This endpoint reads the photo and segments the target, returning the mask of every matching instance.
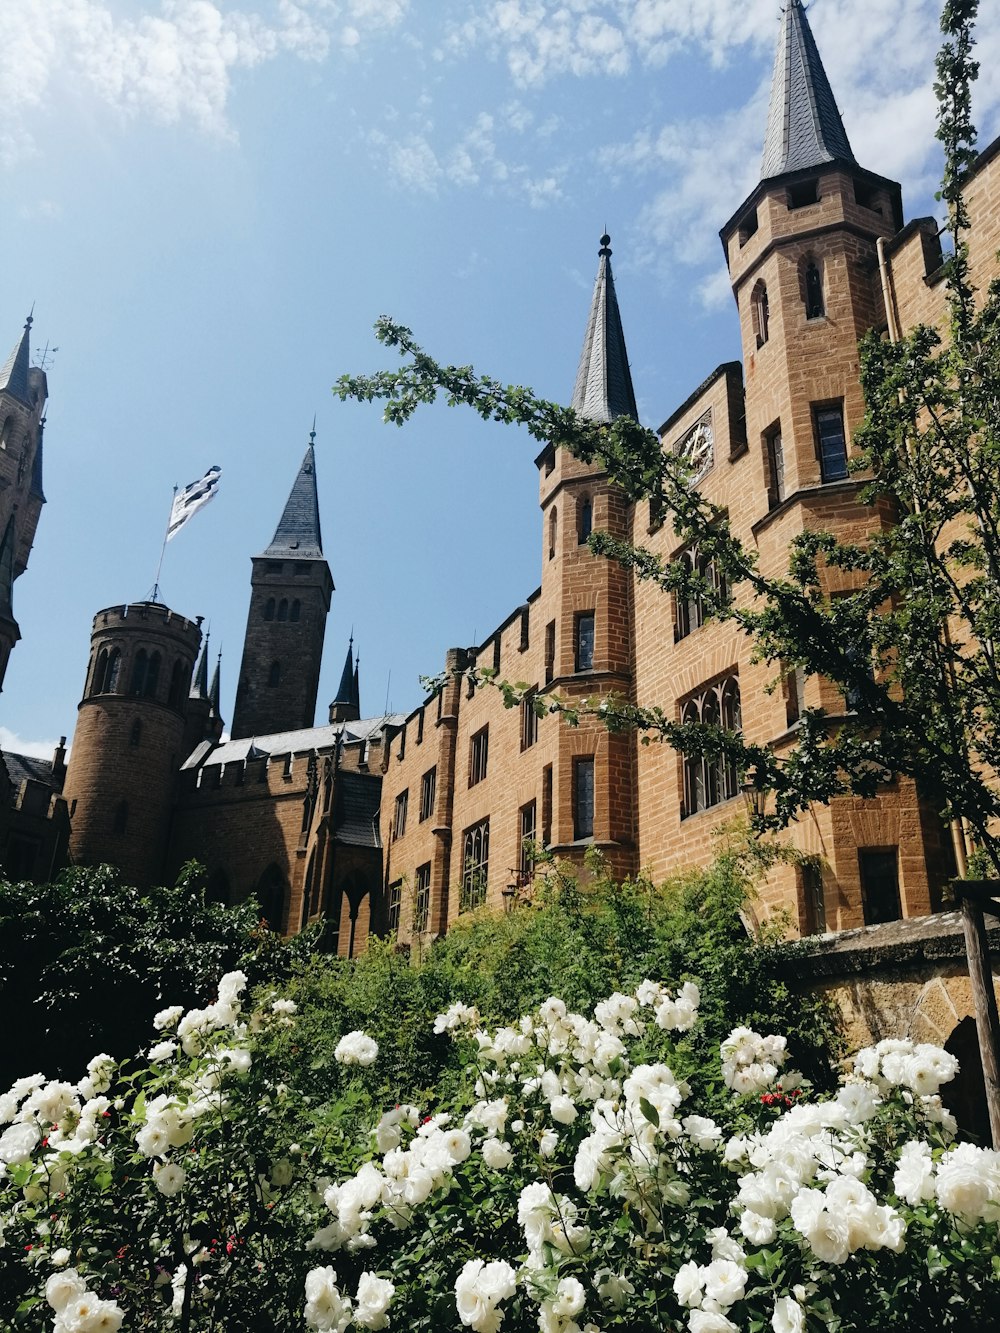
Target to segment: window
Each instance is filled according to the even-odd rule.
[[[466,830],[463,840],[462,879],[460,901],[460,913],[484,906],[487,891],[489,848],[489,817]]]
[[[399,839],[405,834],[408,804],[408,788],[396,796],[395,800],[393,834],[394,839]]]
[[[422,707],[417,714],[417,725],[416,744],[419,745],[423,743],[424,735],[424,727],[425,711]]]
[[[819,265],[815,259],[809,258],[806,263],[804,270],[804,288],[806,319],[816,319],[825,316],[825,308],[822,273]]]
[[[893,921],[902,918],[898,880],[898,860],[897,847],[889,849],[874,850],[870,849],[858,850],[865,925],[873,925]]]
[[[703,625],[711,613],[711,608],[706,606],[703,592],[699,589],[693,589],[686,599],[679,590],[676,595],[675,638],[679,641]],[[725,600],[728,594],[726,579],[711,558],[700,554],[697,545],[684,551],[676,558],[685,564],[690,574],[710,585],[721,600]]]
[[[266,601],[264,612],[264,619],[267,621],[273,621],[275,616],[276,604],[275,598],[271,597]]]
[[[109,653],[105,680],[102,692],[111,693],[117,692],[120,674],[122,656],[120,649],[114,648]]]
[[[292,601],[290,609],[289,618],[291,621],[296,622],[300,620],[301,610],[301,604],[300,600],[296,599]]]
[[[400,919],[402,898],[402,880],[397,880],[389,886],[387,902],[387,931],[390,936],[396,936],[398,932]]]
[[[817,203],[819,199],[818,180],[814,179],[789,186],[787,196],[789,210],[793,210]]]
[[[288,617],[288,600],[283,597],[278,604],[276,619],[279,621],[286,621]]]
[[[97,658],[92,685],[92,691],[94,694],[105,692],[105,683],[107,675],[108,661],[108,654],[107,650],[102,648]]]
[[[545,634],[545,684],[551,683],[554,675],[555,647],[556,626],[555,621],[551,621],[546,625]]]
[[[769,495],[769,505],[772,509],[786,499],[785,466],[780,423],[768,430],[764,437],[767,456]]]
[[[761,348],[769,339],[769,304],[766,286],[762,281],[758,281],[753,290],[751,297],[751,314],[753,330],[757,348]]]
[[[530,645],[530,611],[528,605],[521,609],[520,625],[519,651],[526,651]]]
[[[684,790],[682,816],[685,818],[738,796],[740,787],[738,770],[734,762],[720,752],[686,756],[683,761]],[[728,677],[687,700],[681,711],[682,724],[716,727],[728,732],[738,732],[741,728],[739,681],[734,677]]]
[[[804,704],[805,672],[802,667],[789,668],[785,663],[782,664],[783,678],[782,682],[786,708],[786,725],[791,727],[799,720]]]
[[[542,842],[543,846],[550,846],[552,839],[553,776],[552,765],[547,765],[543,770],[542,803]]]
[[[584,544],[591,534],[593,525],[593,505],[589,496],[581,501],[578,512],[578,544]]]
[[[848,475],[846,439],[844,429],[842,407],[836,406],[815,409],[815,420],[817,443],[820,461],[822,481],[826,483],[845,479]]]
[[[536,711],[535,702],[537,694],[537,690],[533,688],[525,693],[521,703],[521,751],[526,750],[535,744],[538,738],[539,717]]]
[[[148,661],[148,655],[144,649],[140,649],[136,655],[133,666],[130,691],[131,695],[140,696],[144,694],[145,690]]]
[[[583,612],[576,615],[576,672],[593,670],[595,627],[595,616],[593,612]]]
[[[593,837],[594,825],[594,759],[590,757],[576,757],[573,762],[573,801],[574,839],[579,840]]]
[[[744,216],[739,227],[739,243],[741,248],[745,245],[758,230],[759,224],[758,213],[756,209]]]
[[[117,835],[122,835],[126,833],[127,829],[129,810],[128,802],[123,800],[117,804],[114,811],[113,820],[113,833]]]
[[[533,875],[535,861],[534,857],[537,834],[537,808],[535,800],[520,808],[519,817],[519,873],[522,883],[528,883]]]
[[[501,666],[501,636],[498,632],[493,643],[493,671],[499,674]]]
[[[548,559],[551,560],[555,557],[557,536],[557,512],[554,505],[549,514],[548,527],[549,538],[548,545]]]
[[[15,423],[14,417],[8,415],[0,428],[0,449],[7,450],[9,445]]]
[[[168,707],[179,708],[182,703],[184,692],[184,667],[182,661],[176,660],[172,668],[168,696]]]
[[[143,693],[146,698],[154,698],[156,694],[161,661],[161,654],[153,653],[149,659]]]
[[[423,822],[433,816],[436,792],[436,767],[429,770],[422,776],[420,802],[419,821]]]
[[[470,762],[469,787],[474,786],[486,777],[488,761],[488,724],[472,736],[470,744]]]
[[[809,935],[825,933],[827,929],[821,865],[815,861],[808,861],[801,868],[802,906],[803,934]]]
[[[140,745],[142,732],[142,723],[140,719],[135,719],[132,724],[130,735],[130,746],[135,749]]]
[[[416,934],[427,930],[429,918],[430,896],[431,863],[426,863],[415,870],[415,890],[413,930]]]
[[[268,682],[268,687],[274,688],[280,684],[281,674],[281,666],[279,661],[273,661],[269,669]]]
[[[880,196],[876,188],[872,185],[859,179],[854,179],[854,186],[855,201],[859,206],[875,212],[882,212]]]

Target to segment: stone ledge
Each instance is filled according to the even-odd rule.
[[[797,980],[805,981],[911,968],[922,963],[932,965],[949,960],[965,960],[965,947],[961,912],[949,911],[925,917],[903,920],[805,939],[788,947],[788,963]],[[1000,961],[1000,924],[988,926],[987,931],[991,955]]]

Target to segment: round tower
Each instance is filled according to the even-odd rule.
[[[143,602],[104,609],[94,618],[88,669],[64,787],[71,818],[70,850],[73,863],[86,865],[107,862],[119,867],[126,881],[144,888],[156,882],[162,873],[176,773],[183,759],[186,718],[192,673],[201,638],[200,619],[191,622],[160,603]]]

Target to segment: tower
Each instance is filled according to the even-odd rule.
[[[302,463],[270,546],[252,560],[251,597],[232,727],[233,739],[313,727],[326,622],[334,585],[322,548],[316,481],[313,431]]]
[[[331,724],[346,721],[360,720],[359,679],[359,663],[355,664],[353,653],[353,637],[351,637],[343,671],[335,700],[329,706],[329,720]]]
[[[108,861],[119,867],[127,882],[143,887],[153,884],[161,877],[169,829],[175,778],[185,754],[185,731],[192,672],[201,637],[200,625],[177,615],[161,603],[145,602],[104,609],[94,619],[86,680],[64,786],[72,827],[69,852],[78,865]]]
[[[29,315],[22,334],[0,371],[0,690],[2,686],[9,655],[20,635],[13,608],[13,584],[26,568],[44,498],[42,487],[42,442],[47,386],[45,371],[30,365],[30,334],[32,319]]]
[[[626,540],[630,534],[630,506],[624,494],[611,484],[598,462],[582,463],[566,451],[549,448],[539,456],[540,500],[543,519],[542,613],[545,626],[545,685],[569,699],[612,693],[631,695],[631,575],[616,562],[593,556],[586,541],[594,527]],[[634,840],[629,739],[587,721],[576,728],[561,728],[551,807],[551,849],[566,854],[573,844],[592,842],[602,848],[620,871],[630,870]],[[601,236],[598,270],[571,404],[578,413],[597,422],[609,422],[621,415],[638,416],[611,264],[610,236]]]

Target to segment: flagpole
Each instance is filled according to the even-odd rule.
[[[168,517],[155,574],[152,590],[147,600],[156,603],[159,599],[159,579],[161,571],[173,513],[173,508],[178,489],[177,485],[174,485],[170,509],[168,513]]]

